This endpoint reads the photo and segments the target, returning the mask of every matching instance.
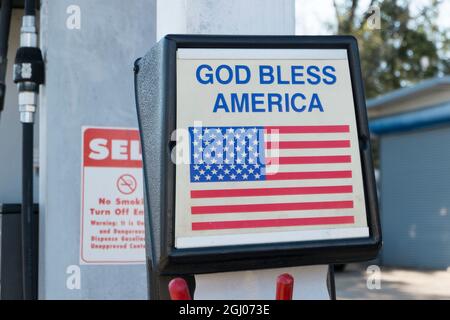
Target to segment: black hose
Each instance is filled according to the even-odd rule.
[[[21,222],[22,234],[23,282],[23,296],[25,300],[32,300],[37,299],[37,266],[34,265],[34,254],[33,247],[34,231],[32,222],[33,210],[33,133],[34,127],[33,123],[23,123],[22,126],[23,130],[22,143],[22,193]]]
[[[1,0],[0,23],[0,113],[2,112],[4,105],[4,101],[6,93],[6,88],[5,81],[7,66],[7,56],[10,25],[11,14],[12,10],[11,5],[11,0]]]
[[[25,7],[24,12],[25,10],[25,15],[28,15],[35,16],[36,4],[35,0],[25,0]]]
[[[22,212],[21,210],[22,252],[23,298],[26,300],[33,300],[37,299],[37,293],[38,281],[37,277],[38,271],[37,260],[35,256],[33,241],[35,238],[33,224],[33,151],[34,147],[33,138],[34,123],[23,123],[22,152]],[[20,47],[16,53],[15,66],[21,66],[26,61],[33,67],[33,61],[30,57],[30,51],[34,51],[32,47]],[[14,81],[19,84],[19,97],[22,90],[30,90],[37,93],[39,83],[33,79],[25,81],[19,77],[15,77]],[[25,0],[24,12],[25,16],[35,16],[36,12],[36,0]],[[27,82],[31,82],[32,86],[26,89]],[[26,58],[23,62],[18,58]]]
[[[8,42],[10,26],[10,22],[12,9],[11,4],[11,0],[2,0],[1,2],[0,21],[0,57],[5,58],[7,54]],[[3,59],[0,61],[1,62],[3,62]]]

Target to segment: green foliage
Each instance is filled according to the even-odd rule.
[[[380,1],[372,1],[368,8],[359,8],[359,0],[345,0],[335,4],[336,17],[338,22],[337,29],[337,34],[352,34],[358,39],[360,52],[363,76],[365,84],[366,96],[370,98],[420,81],[427,78],[449,73],[450,69],[449,48],[450,50],[449,30],[444,30],[437,25],[437,18],[440,6],[440,1],[432,0],[413,17],[411,10],[411,1],[390,0]],[[370,29],[367,23],[367,18],[373,13],[368,9],[373,5],[380,7],[381,29]]]

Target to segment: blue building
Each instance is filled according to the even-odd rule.
[[[384,243],[380,258],[383,265],[436,269],[445,269],[450,266],[450,76],[427,80],[412,87],[401,89],[368,101],[368,109],[371,131],[379,141],[380,165],[380,177],[379,182],[381,219]]]

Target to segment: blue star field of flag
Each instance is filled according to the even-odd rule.
[[[190,173],[190,178],[191,182],[227,182],[232,181],[236,182],[265,180],[264,137],[264,127],[189,127],[191,154]]]

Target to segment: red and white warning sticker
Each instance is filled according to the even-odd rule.
[[[101,127],[82,127],[82,188],[81,239],[80,264],[130,264],[145,263],[145,242],[142,161],[139,133],[138,129],[107,128]]]

